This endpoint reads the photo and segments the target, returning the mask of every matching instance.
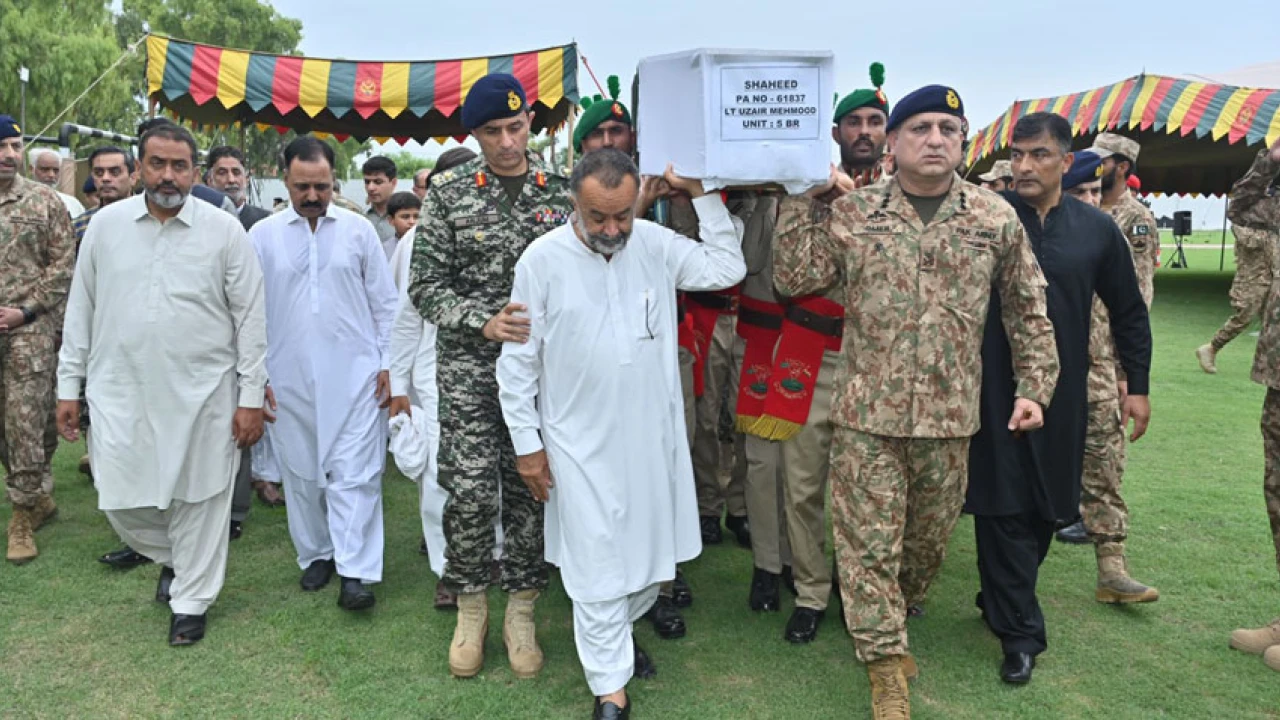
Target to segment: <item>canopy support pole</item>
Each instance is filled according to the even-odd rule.
[[[575,162],[574,148],[572,138],[574,137],[575,121],[575,113],[573,108],[571,107],[568,114],[568,136],[570,140],[567,149],[567,161],[566,172],[571,171]]]
[[[1230,202],[1230,196],[1228,192],[1224,206],[1224,217],[1220,253],[1220,271],[1224,270],[1225,264],[1225,250],[1228,222],[1228,213]]]

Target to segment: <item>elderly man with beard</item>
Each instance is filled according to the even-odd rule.
[[[654,668],[632,639],[631,626],[656,599],[659,583],[672,579],[676,563],[694,558],[702,548],[676,359],[676,289],[718,289],[740,282],[745,269],[734,225],[718,194],[706,195],[700,182],[665,174],[670,187],[689,193],[699,212],[701,244],[634,215],[641,182],[632,160],[616,149],[601,149],[582,157],[570,181],[575,211],[569,223],[531,243],[517,264],[511,300],[524,307],[530,322],[528,339],[506,343],[496,368],[502,407],[517,457],[517,469],[535,499],[546,504],[546,559],[560,567],[566,591],[573,602],[575,645],[596,702],[594,718],[627,718],[631,707],[625,688],[632,676],[651,676]]]
[[[971,443],[966,509],[974,515],[981,592],[976,602],[990,630],[1000,639],[1005,657],[999,674],[1007,684],[1029,683],[1037,655],[1046,649],[1045,621],[1035,594],[1039,566],[1047,554],[1057,521],[1074,517],[1080,505],[1080,483],[1088,419],[1087,388],[1091,310],[1095,292],[1107,309],[1120,361],[1129,381],[1129,393],[1118,409],[1121,428],[1133,418],[1132,442],[1144,435],[1150,417],[1148,378],[1151,356],[1151,336],[1146,307],[1133,268],[1133,260],[1119,227],[1107,215],[1062,193],[1062,179],[1072,163],[1070,124],[1055,113],[1034,113],[1019,120],[1013,131],[1011,157],[1016,191],[1002,195],[1013,206],[1048,281],[1047,305],[1061,366],[1056,392],[1046,412],[1043,432],[1020,432],[1006,422],[1008,404],[1017,394],[1014,378],[1019,363],[1009,347],[1012,327],[995,321],[1006,299],[992,292],[982,348],[981,428]]]
[[[100,505],[117,533],[137,552],[163,565],[155,599],[171,606],[170,645],[191,645],[205,636],[206,612],[219,593],[225,576],[231,499],[240,451],[262,437],[266,347],[262,274],[242,228],[231,216],[189,196],[196,177],[196,144],[188,131],[171,125],[150,129],[138,144],[146,193],[103,208],[88,229],[72,283],[58,368],[58,427],[68,441],[77,439],[81,385],[89,402],[94,431],[91,440]]]
[[[34,180],[55,190],[72,218],[76,217],[85,212],[84,206],[74,197],[57,190],[57,185],[61,170],[61,158],[55,150],[39,147],[31,150],[28,155],[29,169]]]

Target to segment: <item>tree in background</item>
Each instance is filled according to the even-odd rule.
[[[403,150],[394,153],[378,152],[373,148],[368,151],[373,155],[383,155],[392,161],[397,166],[397,179],[411,179],[419,171],[423,169],[432,169],[435,165],[435,159],[419,155]]]
[[[118,59],[124,49],[112,29],[112,16],[108,3],[103,0],[0,0],[0,111],[19,117],[21,87],[18,77],[19,67],[26,66],[31,73],[26,95],[27,134],[40,131]],[[130,74],[129,67],[139,67],[140,60],[135,60],[115,69],[62,120],[124,132],[131,132],[141,111],[137,95],[141,90],[140,74]],[[55,134],[62,121],[49,130]]]

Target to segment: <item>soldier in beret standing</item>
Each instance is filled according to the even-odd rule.
[[[890,181],[859,188],[828,204],[837,179],[782,203],[775,254],[775,283],[780,292],[794,297],[841,286],[845,308],[842,355],[833,380],[831,473],[833,526],[844,609],[858,659],[867,664],[875,720],[907,720],[911,714],[906,680],[916,674],[907,643],[905,596],[922,596],[939,568],[964,499],[970,438],[979,428],[980,346],[992,287],[1004,301],[1001,316],[1010,329],[1018,384],[1015,400],[1005,409],[1009,430],[1037,429],[1055,386],[1058,366],[1052,327],[1046,315],[1045,282],[1014,211],[998,195],[967,185],[957,174],[964,134],[964,109],[956,90],[933,84],[905,96],[892,110],[885,129],[898,171]]]
[[[536,677],[544,661],[535,637],[534,602],[548,581],[543,544],[543,510],[519,476],[510,437],[499,406],[495,367],[504,342],[522,342],[528,338],[530,323],[523,306],[509,302],[516,262],[532,240],[563,223],[572,211],[567,178],[549,170],[527,147],[532,119],[523,87],[513,75],[494,73],[477,80],[462,107],[462,122],[481,146],[482,156],[432,178],[416,237],[411,264],[410,297],[424,319],[438,326],[437,344],[440,432],[439,485],[450,494],[443,513],[447,555],[443,583],[458,594],[458,619],[449,655],[450,672],[456,677],[472,677],[481,670],[488,623],[487,593],[494,542],[494,523],[500,512],[506,546],[500,585],[509,594],[503,635],[513,673],[519,677]]]

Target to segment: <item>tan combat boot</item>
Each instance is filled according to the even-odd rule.
[[[1122,604],[1156,602],[1159,598],[1159,593],[1157,589],[1145,585],[1131,578],[1128,573],[1123,547],[1115,543],[1107,543],[1096,547],[1098,571],[1096,592],[1095,597],[1098,602],[1113,604]]]
[[[919,671],[917,663],[912,655],[908,654],[903,657],[902,667],[905,678],[909,681],[913,681],[917,679],[919,675]]]
[[[38,530],[47,522],[55,517],[59,510],[50,495],[42,495],[37,501],[32,509],[32,530]]]
[[[1195,354],[1202,369],[1205,373],[1212,374],[1216,374],[1217,370],[1216,365],[1216,351],[1211,344],[1205,344],[1196,349]]]
[[[488,628],[488,606],[486,592],[462,593],[457,595],[457,618],[455,632],[450,648],[449,657],[450,672],[454,677],[465,678],[474,677],[483,668],[484,654],[484,644]]]
[[[1280,646],[1280,616],[1266,626],[1255,629],[1237,629],[1231,633],[1230,647],[1251,654],[1262,655],[1273,647]],[[1275,658],[1280,661],[1280,655]]]
[[[1280,671],[1280,645],[1273,645],[1272,647],[1268,648],[1263,657],[1265,664],[1273,670]]]
[[[8,541],[7,560],[16,565],[20,565],[35,559],[38,554],[33,535],[33,510],[29,507],[14,505],[10,522],[7,529]]]
[[[539,594],[539,590],[524,590],[510,594],[506,611],[503,632],[503,639],[507,649],[511,668],[516,677],[524,679],[536,677],[543,665],[544,659],[543,653],[537,643],[534,616],[534,604]]]
[[[910,720],[910,707],[907,680],[904,673],[904,658],[900,656],[891,656],[867,664],[867,669],[871,690],[874,720]]]

